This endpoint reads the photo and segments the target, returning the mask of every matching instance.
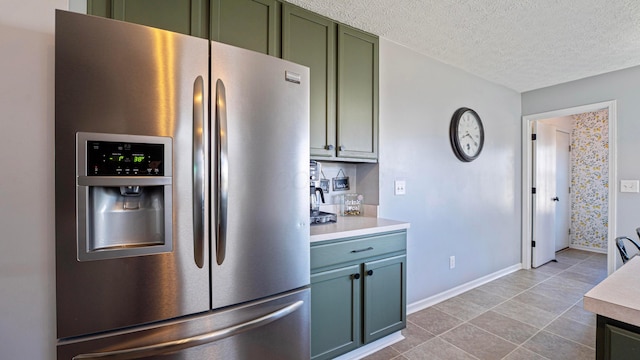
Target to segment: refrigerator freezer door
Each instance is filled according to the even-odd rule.
[[[56,281],[58,339],[173,318],[210,309],[208,244],[203,235],[208,233],[205,199],[208,195],[205,180],[193,175],[199,172],[206,176],[207,139],[199,138],[207,134],[209,41],[128,23],[61,11],[56,14],[55,54],[56,124]],[[85,215],[76,213],[76,193],[77,181],[75,141],[77,132],[162,136],[173,140],[173,163],[171,174],[173,204],[171,210],[173,250],[161,254],[102,260],[77,261],[77,217]],[[203,166],[193,167],[194,161],[199,161]]]
[[[83,359],[149,359],[182,360],[222,359],[229,360],[262,359],[299,360],[309,358],[310,350],[309,308],[310,290],[305,289],[273,298],[226,309],[206,315],[185,318],[185,319],[132,330],[63,342],[58,347],[58,360]]]
[[[213,42],[211,48],[212,115],[212,149],[211,164],[213,184],[212,193],[212,305],[214,309],[263,297],[309,285],[309,218],[308,214],[309,152],[309,71],[306,67],[254,52]]]

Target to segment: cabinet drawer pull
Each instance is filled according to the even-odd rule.
[[[373,247],[369,247],[367,248],[355,250],[352,250],[351,253],[357,253],[366,251],[373,250]]]
[[[352,278],[356,280],[360,279],[360,274],[358,273],[355,274],[354,275],[353,273]]]
[[[369,270],[365,273],[369,276],[372,276],[373,274],[373,270]]]

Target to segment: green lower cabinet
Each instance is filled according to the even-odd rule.
[[[361,282],[355,277],[360,278],[360,265],[354,265],[311,275],[311,313],[312,320],[311,327],[312,337],[311,352],[313,360],[331,359],[338,355],[352,350],[358,347],[360,342],[360,333],[359,329],[360,319],[360,304]]]
[[[403,255],[364,263],[364,298],[363,302],[364,310],[363,326],[364,330],[364,343],[368,343],[405,328],[406,324],[406,256]]]
[[[399,231],[311,244],[311,356],[313,360],[331,359],[403,329],[406,327],[406,231]]]

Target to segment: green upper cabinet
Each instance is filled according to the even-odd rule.
[[[377,160],[378,147],[378,38],[374,36],[343,25],[338,25],[338,72],[337,121],[338,157]]]
[[[312,156],[327,157],[335,157],[336,125],[336,100],[335,96],[336,84],[336,25],[333,21],[298,7],[288,4],[283,4],[283,11],[282,58],[310,67],[310,92],[311,96],[310,107],[310,151]]]
[[[211,40],[217,41],[247,49],[279,57],[280,53],[280,3],[276,0],[211,0]]]
[[[209,17],[208,12],[209,0],[87,0],[87,13],[91,14],[149,26],[204,38],[208,38]]]
[[[111,18],[111,0],[87,0],[87,14],[104,17]]]
[[[285,3],[283,7],[282,34],[282,58],[309,66],[311,73],[311,122],[310,131],[311,157],[320,160],[376,162],[378,154],[378,38],[373,35],[345,26],[301,8]]]
[[[310,67],[310,154],[313,159],[338,161],[377,162],[378,150],[378,37],[336,22],[302,8],[277,0],[87,0],[87,12],[91,14],[146,25],[209,39],[282,58]]]

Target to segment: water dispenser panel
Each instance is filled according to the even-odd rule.
[[[164,176],[164,144],[116,142],[108,141],[87,141],[87,176]]]
[[[170,137],[139,135],[77,132],[76,137],[76,165],[77,257],[78,261],[108,260],[126,257],[154,255],[173,251],[172,139]]]

